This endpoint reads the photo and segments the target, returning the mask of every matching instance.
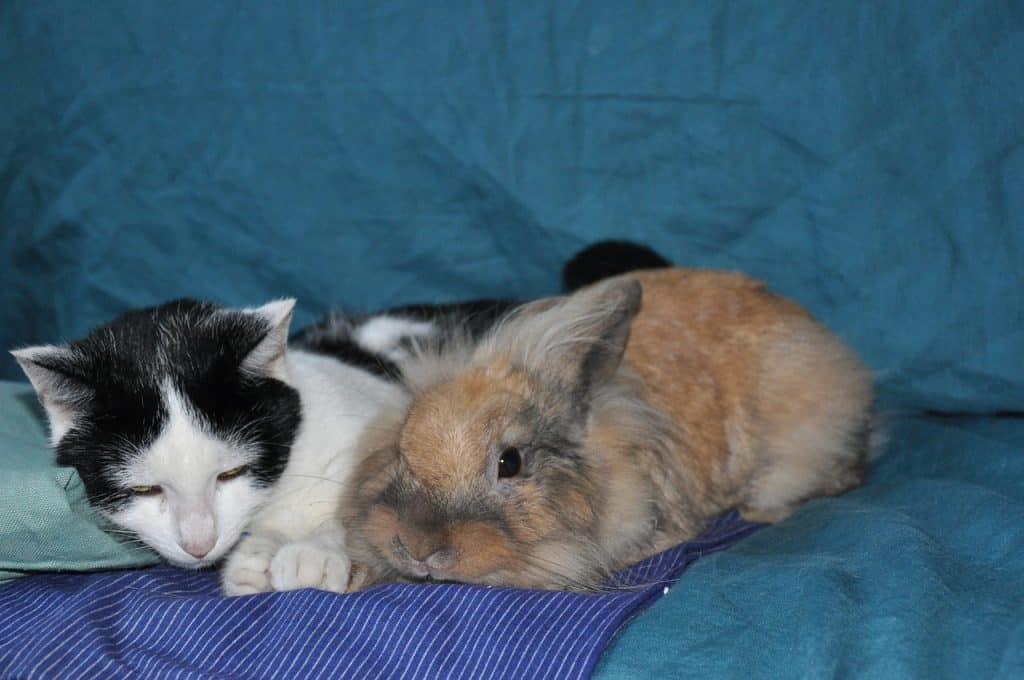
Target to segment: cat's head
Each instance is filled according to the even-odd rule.
[[[282,300],[251,309],[230,309],[189,299],[128,313],[69,345],[29,347],[12,352],[32,383],[48,415],[57,464],[75,467],[84,483],[91,505],[115,524],[131,531],[171,562],[184,567],[202,567],[217,561],[232,547],[285,468],[301,418],[300,395],[287,383],[287,335],[295,300]]]

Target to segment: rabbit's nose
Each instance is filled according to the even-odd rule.
[[[453,548],[439,545],[425,541],[413,542],[411,546],[400,535],[395,535],[392,539],[392,548],[395,554],[401,561],[405,562],[410,570],[418,577],[436,576],[440,572],[452,566],[455,562],[456,552]]]
[[[455,550],[451,548],[441,548],[426,557],[423,561],[432,573],[449,568],[454,564],[456,555]]]
[[[441,547],[437,543],[437,542],[424,535],[410,534],[403,535],[397,534],[391,539],[392,547],[397,555],[403,558],[419,562],[424,561]]]

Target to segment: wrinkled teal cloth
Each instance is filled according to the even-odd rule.
[[[45,423],[30,385],[0,381],[0,582],[26,573],[65,570],[78,571],[139,566],[156,563],[155,554],[128,542],[119,541],[101,528],[99,520],[91,513],[81,480],[73,469],[54,467],[52,453],[46,440]]]
[[[595,678],[742,677],[997,678],[1024,678],[1024,419],[920,419],[901,421],[893,429],[890,449],[875,468],[868,486],[838,498],[810,502],[784,523],[768,528],[727,551],[705,557],[693,565],[673,589],[625,630],[604,656]]]
[[[1024,409],[1024,87],[1024,4],[1005,0],[698,2],[444,2],[254,3],[136,0],[90,3],[8,0],[0,5],[0,347],[71,338],[127,309],[187,294],[245,305],[288,294],[300,298],[299,323],[336,304],[365,310],[400,302],[554,293],[560,264],[575,249],[602,236],[625,235],[648,241],[681,263],[746,270],[807,305],[854,345],[879,374],[890,403],[911,407],[977,410]],[[18,366],[5,359],[0,377],[16,378]]]

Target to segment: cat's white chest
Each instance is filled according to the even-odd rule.
[[[288,360],[289,382],[299,391],[303,406],[303,420],[291,450],[289,462],[269,501],[253,520],[251,526],[254,530],[271,531],[287,538],[298,538],[334,520],[356,463],[356,445],[370,423],[386,405],[394,403],[402,398],[401,390],[395,385],[326,357],[299,351],[291,351]]]

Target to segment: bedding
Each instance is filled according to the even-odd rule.
[[[759,527],[732,514],[719,518],[700,539],[648,559],[621,574],[605,593],[593,594],[490,588],[462,585],[389,585],[348,595],[309,590],[229,598],[219,596],[216,574],[190,572],[169,567],[83,576],[34,576],[0,590],[0,668],[13,677],[110,677],[145,676],[264,678],[318,677],[497,678],[587,678],[607,640],[629,617],[666,590],[689,561],[732,545]]]
[[[298,297],[297,327],[338,305],[357,312],[410,302],[543,295],[558,291],[558,270],[572,252],[603,237],[627,237],[648,243],[681,264],[743,270],[809,308],[863,355],[878,377],[883,409],[896,414],[890,447],[866,487],[840,498],[813,501],[791,518],[695,562],[669,591],[655,590],[605,618],[561,620],[599,632],[573,656],[584,674],[619,630],[594,672],[601,678],[687,675],[1024,676],[1022,528],[1024,363],[1024,4],[997,0],[933,0],[917,3],[780,0],[771,3],[471,2],[232,3],[221,0],[70,2],[5,1],[0,14],[0,348],[70,339],[127,309],[188,295],[244,306],[283,296]],[[153,557],[114,540],[95,525],[73,471],[49,467],[43,427],[25,385],[0,387],[0,581],[0,676],[135,668],[194,678],[221,671],[259,678],[298,668],[336,672],[337,624],[349,600],[389,608],[440,588],[388,589],[354,599],[309,591],[258,596],[232,604],[215,597],[214,576],[145,567]],[[498,671],[540,658],[508,656],[517,628],[484,629],[474,614],[418,620],[445,650],[422,665],[448,670],[464,632],[480,635],[475,659]],[[386,675],[416,670],[391,649],[364,657]],[[360,636],[353,651],[381,648],[402,633],[393,625],[383,637]],[[535,638],[580,644],[538,616]],[[204,653],[193,654],[195,613],[204,611]],[[14,360],[0,360],[0,379],[23,380]],[[480,608],[505,595],[482,593]],[[75,615],[53,626],[65,606]]]

